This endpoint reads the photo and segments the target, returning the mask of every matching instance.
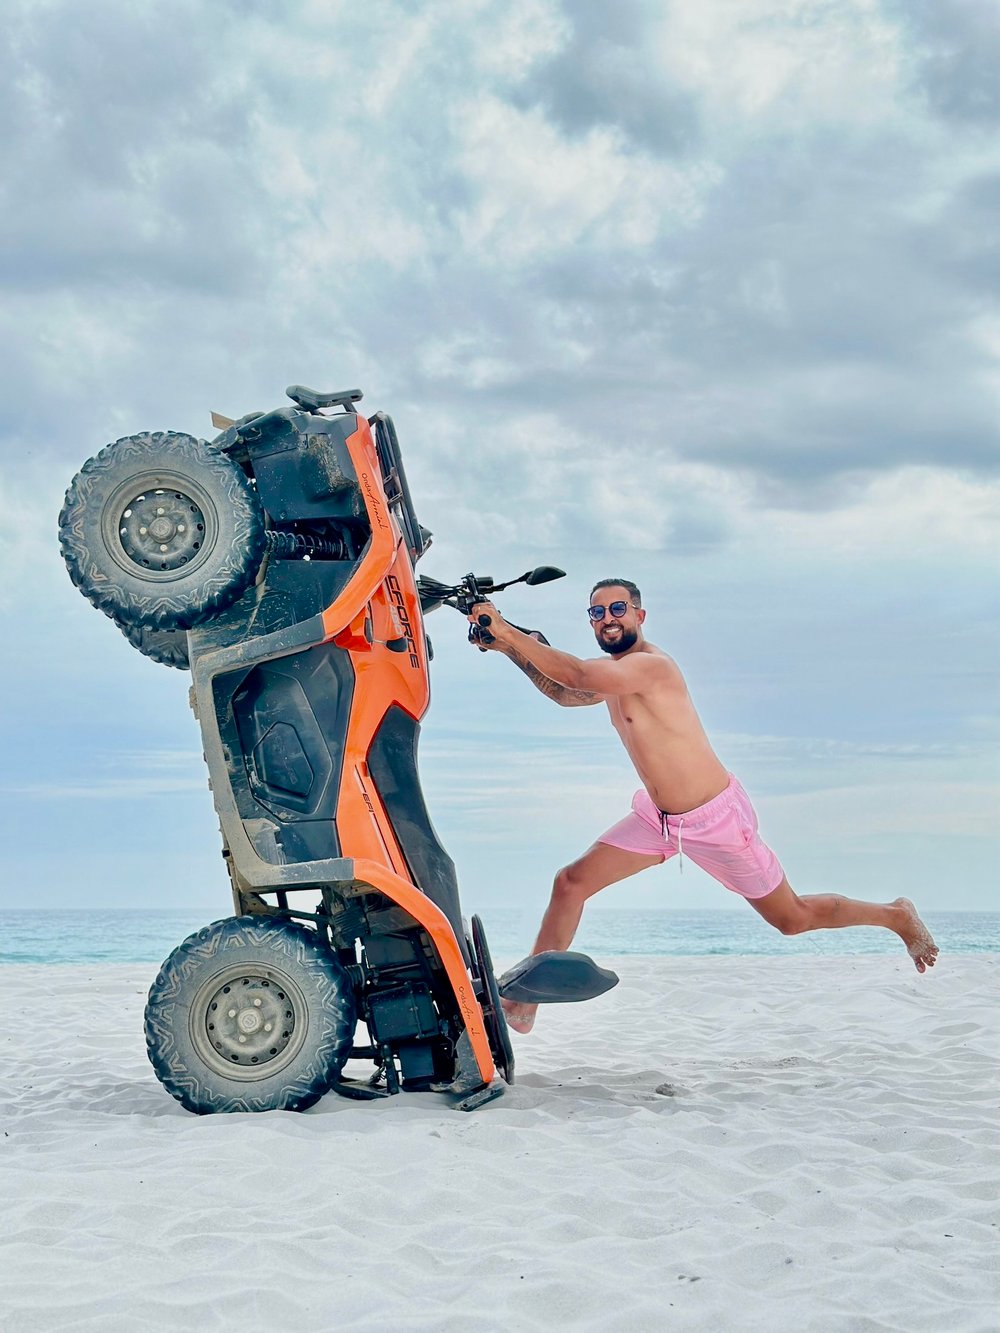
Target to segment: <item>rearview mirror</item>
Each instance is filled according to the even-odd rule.
[[[533,586],[566,576],[566,571],[553,566],[541,566],[535,568],[526,575],[524,580],[528,585]]]

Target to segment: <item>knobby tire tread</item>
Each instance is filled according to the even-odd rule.
[[[70,485],[59,518],[60,546],[71,580],[94,605],[119,623],[164,630],[193,628],[234,603],[254,581],[266,548],[264,518],[256,495],[242,469],[207,442],[182,433],[148,432],[118,439],[85,463]],[[133,467],[139,480],[144,468],[151,474],[160,469],[182,471],[188,467],[194,480],[208,490],[221,515],[218,557],[202,568],[202,578],[188,578],[186,587],[156,581],[143,584],[138,567],[134,576],[119,568],[105,550],[102,532],[103,505]]]
[[[243,1111],[304,1110],[319,1100],[339,1076],[351,1050],[356,1024],[355,1000],[346,972],[312,930],[297,923],[249,916],[222,919],[196,932],[181,943],[165,961],[150,990],[145,1015],[147,1054],[158,1078],[169,1093],[190,1111],[200,1114]],[[239,959],[241,945],[255,955],[266,949],[268,963],[289,969],[297,984],[314,992],[309,1024],[317,1026],[318,1038],[295,1057],[293,1063],[278,1073],[285,1075],[281,1086],[265,1093],[250,1082],[224,1084],[223,1076],[199,1062],[188,1035],[188,1009],[202,986],[211,978],[211,967],[217,962],[219,972]],[[258,958],[247,958],[248,965],[261,964]]]

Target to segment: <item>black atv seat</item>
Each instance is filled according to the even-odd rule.
[[[299,406],[310,411],[340,405],[347,411],[351,411],[353,404],[361,400],[363,393],[357,389],[326,393],[298,385],[291,385],[286,390],[286,395]]]

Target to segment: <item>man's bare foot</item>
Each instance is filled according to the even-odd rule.
[[[913,903],[905,898],[898,898],[890,905],[902,914],[903,920],[897,931],[906,946],[918,972],[922,973],[929,967],[933,967],[939,951],[929,931],[920,918]]]
[[[508,1026],[515,1031],[521,1034],[526,1034],[531,1031],[536,1017],[537,1005],[521,1003],[502,999],[501,1003]]]

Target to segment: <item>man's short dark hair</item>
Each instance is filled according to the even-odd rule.
[[[637,607],[641,607],[641,595],[637,586],[629,580],[621,578],[606,578],[597,582],[592,589],[590,595],[591,599],[597,590],[607,587],[622,587],[627,590],[633,603]]]

